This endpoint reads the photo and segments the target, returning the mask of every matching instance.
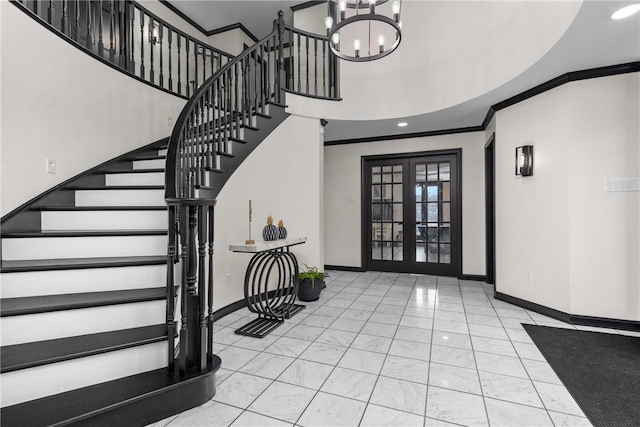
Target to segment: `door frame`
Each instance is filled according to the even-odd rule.
[[[370,269],[367,260],[367,234],[367,192],[364,187],[367,180],[367,174],[366,165],[367,161],[383,160],[408,159],[418,157],[425,157],[443,155],[451,155],[455,156],[456,162],[456,173],[457,189],[459,200],[459,207],[453,217],[451,222],[456,224],[459,231],[456,236],[451,235],[452,251],[452,260],[456,260],[453,267],[455,277],[462,278],[463,252],[462,248],[463,236],[462,211],[463,205],[462,178],[462,148],[389,154],[361,156],[361,261],[361,265],[366,272]],[[410,271],[398,271],[405,273],[410,273]],[[455,257],[453,249],[455,246]]]
[[[486,283],[493,284],[495,289],[496,280],[495,279],[496,264],[495,253],[495,133],[493,133],[485,145],[484,150],[485,172],[485,255],[486,263],[485,267]]]

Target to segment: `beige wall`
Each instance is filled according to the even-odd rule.
[[[2,62],[2,85],[1,172],[2,181],[1,210],[3,215],[52,187],[92,167],[126,152],[168,136],[173,128],[167,124],[170,117],[173,123],[186,101],[142,83],[103,64],[56,36],[8,2],[0,2],[2,42],[1,52]],[[57,174],[47,174],[45,167],[46,158],[56,160]]]
[[[251,254],[233,253],[228,250],[229,244],[243,244],[248,237],[248,201],[252,199],[253,211],[253,222],[252,233],[254,240],[261,240],[261,235],[267,216],[272,215],[275,221],[283,218],[289,237],[307,237],[307,243],[292,248],[300,264],[305,263],[322,268],[324,264],[323,237],[323,138],[319,120],[294,116],[290,116],[261,143],[232,175],[217,198],[215,225],[215,309],[220,308],[244,298],[243,280]]]
[[[484,243],[485,230],[484,219],[484,175],[483,166],[484,132],[479,132],[460,134],[387,141],[328,146],[325,149],[325,263],[331,265],[361,267],[361,156],[429,151],[436,150],[462,148],[462,176],[463,260],[462,273],[470,275],[485,275]]]
[[[640,192],[604,192],[604,180],[610,178],[638,177],[640,173],[639,92],[640,74],[636,73],[570,83],[500,111],[496,115],[496,221],[497,291],[573,314],[634,320],[640,320],[640,248]],[[522,145],[534,145],[534,176],[525,178],[516,177],[514,171],[515,148]],[[532,272],[533,284],[525,281],[525,271]]]

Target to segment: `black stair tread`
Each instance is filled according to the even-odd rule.
[[[0,372],[4,373],[43,365],[107,352],[161,341],[167,339],[166,324],[160,324],[136,328],[70,337],[8,346],[0,348]]]
[[[153,265],[166,264],[167,257],[163,255],[159,256],[110,257],[86,258],[51,259],[37,260],[15,260],[11,261],[3,260],[0,266],[0,272],[5,273],[33,271],[63,270],[70,269],[102,268],[147,265]]]
[[[71,207],[45,206],[34,207],[30,210],[37,211],[120,211],[153,210],[166,210],[168,206],[163,206],[79,206]]]
[[[219,173],[224,173],[224,170],[212,167],[207,167],[209,166],[205,167],[205,170],[208,171]]]
[[[113,291],[83,293],[51,295],[28,297],[0,299],[0,317],[4,317],[57,311],[128,303],[157,300],[166,298],[166,287],[158,288],[133,289]]]
[[[154,168],[150,169],[111,169],[113,170],[106,169],[98,171],[98,173],[105,174],[131,174],[133,173],[138,174],[149,173],[164,173],[166,169],[162,168]]]
[[[229,137],[228,139],[235,142],[246,144],[248,142],[245,140],[234,137]]]
[[[232,158],[236,156],[235,155],[231,153],[229,153],[222,151],[217,151],[216,154],[226,157]]]
[[[132,161],[149,160],[153,160],[166,159],[166,155],[158,155],[144,154],[146,155],[132,156],[127,158],[127,160]]]
[[[114,236],[147,236],[166,235],[168,230],[164,229],[165,230],[92,230],[70,231],[66,230],[56,231],[34,231],[10,232],[2,234],[2,238],[32,238],[65,237],[91,237]]]
[[[3,427],[24,426],[34,427],[56,425],[66,425],[74,421],[81,421],[85,415],[96,413],[106,409],[115,407],[142,396],[161,391],[182,382],[189,381],[201,375],[195,372],[189,372],[185,378],[177,379],[170,374],[167,367],[82,388],[7,407],[0,409],[0,415]],[[220,367],[220,359],[216,356],[209,363],[206,372],[214,372]]]
[[[97,186],[86,185],[84,186],[70,186],[65,188],[72,190],[164,190],[164,185],[129,185]]]

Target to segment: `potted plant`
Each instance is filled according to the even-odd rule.
[[[299,278],[298,293],[298,298],[302,301],[308,302],[318,300],[322,289],[327,286],[324,284],[325,273],[318,270],[318,268],[304,264],[305,268],[300,270],[298,277]]]

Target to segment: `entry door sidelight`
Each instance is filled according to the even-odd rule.
[[[378,271],[407,272],[425,274],[457,276],[461,270],[461,209],[458,171],[459,151],[454,154],[440,154],[385,158],[367,158],[363,164],[363,244],[365,268]]]

